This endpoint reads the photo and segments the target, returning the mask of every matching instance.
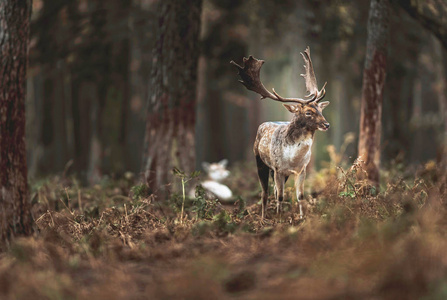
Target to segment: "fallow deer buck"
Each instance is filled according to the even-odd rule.
[[[311,148],[316,130],[326,131],[330,126],[322,114],[322,110],[328,105],[328,101],[320,102],[325,95],[326,82],[320,91],[318,89],[317,82],[314,72],[309,47],[301,55],[304,59],[305,74],[301,74],[305,80],[306,88],[309,94],[303,98],[284,98],[277,94],[274,89],[270,92],[265,88],[260,79],[260,69],[265,61],[256,59],[251,56],[243,59],[244,66],[240,66],[233,61],[229,62],[238,68],[239,81],[248,89],[260,94],[262,99],[266,98],[285,103],[293,103],[293,105],[283,104],[293,115],[291,122],[265,122],[259,126],[254,147],[259,179],[262,187],[262,219],[264,219],[268,195],[268,188],[269,174],[273,174],[275,186],[275,197],[277,201],[277,214],[281,209],[281,204],[283,199],[284,185],[289,176],[293,175],[295,179],[295,186],[300,215],[303,219],[303,212],[301,202],[303,198],[304,181],[306,173],[306,168],[311,158]]]

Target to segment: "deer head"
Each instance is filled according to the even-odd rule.
[[[272,88],[272,92],[268,91],[262,83],[260,79],[260,70],[265,61],[259,60],[252,56],[243,59],[244,66],[239,65],[233,61],[229,62],[238,68],[238,74],[241,78],[240,82],[248,89],[253,91],[261,95],[261,99],[269,98],[275,101],[287,103],[296,103],[293,105],[284,104],[285,107],[296,116],[297,120],[307,121],[305,126],[309,126],[313,129],[326,130],[329,128],[329,124],[323,116],[322,111],[329,103],[328,101],[320,102],[325,97],[325,88],[326,82],[319,91],[310,55],[310,50],[308,46],[304,52],[300,52],[305,62],[305,74],[300,75],[304,77],[306,87],[308,94],[303,98],[285,98],[281,96]]]
[[[230,175],[230,171],[227,170],[226,167],[228,163],[228,159],[224,159],[219,162],[215,163],[202,162],[202,166],[204,170],[213,181],[220,182],[226,178]]]
[[[323,102],[319,103],[312,102],[305,105],[301,104],[293,105],[283,104],[285,108],[296,116],[291,120],[295,123],[312,131],[318,130],[325,131],[329,129],[330,125],[322,114],[323,109],[329,104],[328,100]]]

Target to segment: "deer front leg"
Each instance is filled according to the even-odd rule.
[[[274,186],[274,196],[276,200],[277,198],[277,194],[276,183]],[[290,176],[285,176],[284,179],[284,185],[285,185],[289,177]],[[273,175],[272,176],[274,179]]]
[[[304,199],[304,180],[306,176],[306,172],[304,167],[302,171],[302,172],[296,175],[295,180],[295,186],[296,192],[300,215],[300,219],[303,219],[303,211],[301,201],[302,200]]]
[[[275,171],[274,176],[275,185],[276,191],[277,209],[277,213],[281,212],[282,200],[283,202],[284,188],[285,176]]]

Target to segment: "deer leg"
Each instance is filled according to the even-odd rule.
[[[277,208],[277,212],[278,214],[281,210],[282,203],[283,199],[284,191],[284,187],[285,177],[277,172],[275,172],[274,176],[276,191]]]
[[[273,184],[274,196],[275,199],[277,199],[277,191],[276,186],[277,185]],[[274,171],[271,169],[270,168],[270,173],[269,173],[273,182],[275,182],[274,175]]]
[[[269,168],[266,164],[264,164],[259,156],[256,156],[256,158],[258,173],[259,180],[262,188],[262,219],[264,219],[268,196],[268,185],[270,169]]]
[[[278,198],[277,193],[276,183],[274,186],[274,194],[276,200]],[[287,181],[289,177],[289,176],[285,176],[284,183],[285,185]],[[270,173],[272,177],[273,181],[274,179],[274,174],[272,170],[271,169],[271,173]]]
[[[275,195],[275,199],[278,199],[278,195],[277,191],[276,184],[274,186],[274,190],[275,194],[273,195]],[[284,182],[284,186],[285,185],[289,177],[290,176],[285,176]],[[274,176],[272,179],[274,180]]]
[[[297,198],[298,206],[299,206],[300,218],[301,220],[303,217],[303,211],[301,201],[302,200],[304,199],[304,180],[306,176],[306,172],[304,167],[302,171],[302,172],[295,177],[295,186]]]

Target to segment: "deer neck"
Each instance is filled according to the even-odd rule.
[[[291,143],[291,144],[304,139],[312,139],[313,141],[315,130],[316,129],[310,128],[306,122],[305,118],[295,115],[292,120],[287,127],[286,132],[286,138],[287,142]]]
[[[217,182],[219,183],[223,181],[222,179],[217,179],[210,176],[208,176],[206,180],[206,181],[210,181]]]

